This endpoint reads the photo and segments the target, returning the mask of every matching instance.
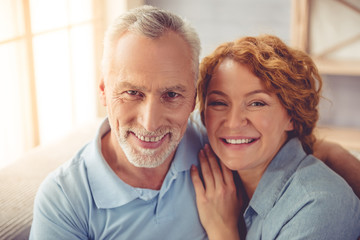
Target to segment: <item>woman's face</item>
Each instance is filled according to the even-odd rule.
[[[217,68],[209,84],[205,104],[205,123],[211,145],[214,151],[224,164],[230,169],[240,171],[249,170],[264,171],[270,162],[285,142],[287,138],[287,131],[293,130],[293,126],[291,120],[286,111],[275,94],[266,91],[259,78],[254,75],[246,66],[238,63],[230,59],[225,59]]]

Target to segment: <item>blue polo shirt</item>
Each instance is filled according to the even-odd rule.
[[[357,239],[360,235],[360,201],[345,181],[322,162],[311,155],[306,155],[302,148],[300,141],[295,138],[286,143],[269,165],[261,179],[245,212],[244,216],[248,231],[246,239],[256,240],[261,239],[265,240],[270,239],[312,239],[316,240],[323,239],[330,240]]]
[[[135,188],[122,181],[112,170],[101,155],[101,137],[110,130],[107,118],[102,124],[94,140],[81,149],[74,158],[49,175],[40,187],[36,196],[34,207],[34,216],[31,231],[30,239],[129,239],[133,240],[170,239],[207,239],[206,234],[200,223],[197,211],[193,186],[190,175],[190,168],[192,164],[197,164],[197,155],[205,140],[205,132],[200,133],[198,123],[189,120],[186,132],[178,147],[172,163],[160,190]]]

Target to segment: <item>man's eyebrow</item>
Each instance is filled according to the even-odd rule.
[[[171,91],[183,93],[186,92],[186,87],[184,85],[180,84],[179,85],[171,86],[162,88],[158,91],[163,92],[171,92]]]
[[[125,88],[134,90],[145,91],[147,90],[146,87],[137,85],[134,84],[126,81],[118,81],[120,82],[116,82],[115,86],[117,89],[120,88]],[[158,92],[162,93],[166,92],[170,92],[172,91],[182,93],[186,92],[186,88],[185,85],[179,84],[177,85],[165,87],[159,89]]]
[[[115,87],[118,88],[124,88],[136,90],[144,91],[146,88],[142,86],[135,85],[129,82],[123,81],[118,81],[117,83],[116,81]]]

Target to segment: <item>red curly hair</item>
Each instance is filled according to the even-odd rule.
[[[286,109],[293,122],[294,130],[288,133],[288,138],[297,137],[299,138],[305,151],[309,154],[313,152],[313,147],[315,140],[313,130],[319,117],[318,106],[320,99],[320,93],[322,86],[322,81],[316,66],[312,60],[306,53],[291,48],[281,41],[278,37],[269,35],[254,37],[244,37],[232,42],[228,42],[221,45],[211,54],[203,59],[200,65],[200,71],[198,85],[198,107],[200,110],[202,120],[204,123],[204,111],[208,85],[216,68],[224,59],[229,58],[239,63],[246,65],[262,82],[267,90],[276,94],[284,108]]]

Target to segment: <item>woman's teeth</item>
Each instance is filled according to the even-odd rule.
[[[250,143],[254,141],[254,139],[225,139],[225,142],[231,144],[239,144]]]

